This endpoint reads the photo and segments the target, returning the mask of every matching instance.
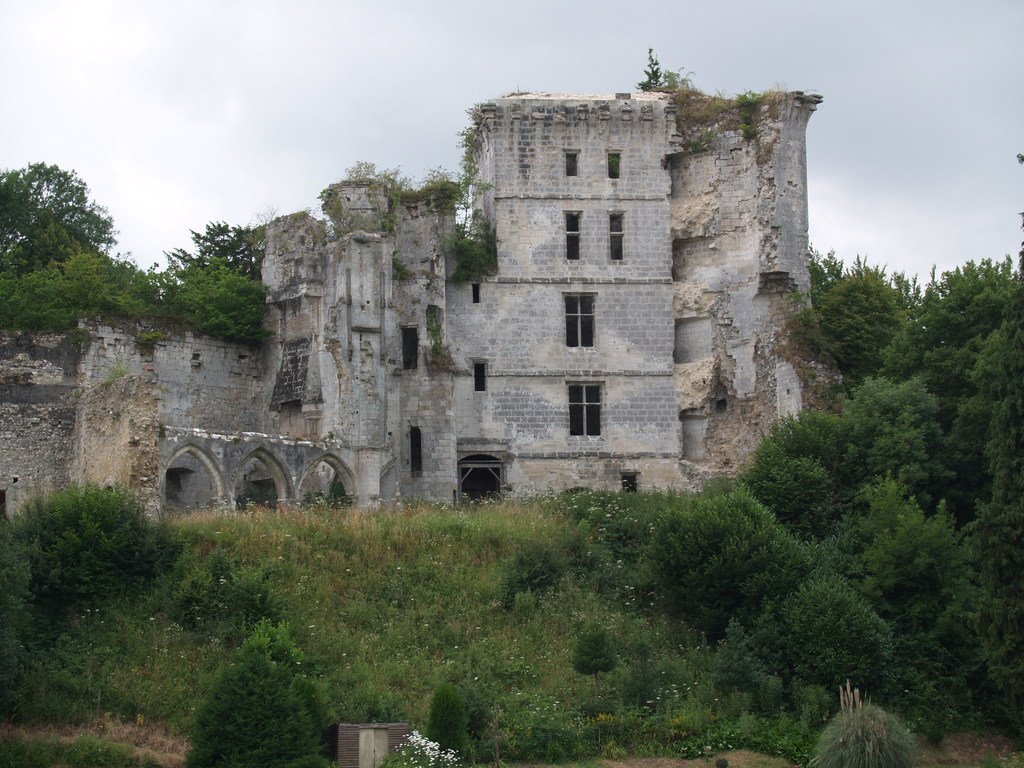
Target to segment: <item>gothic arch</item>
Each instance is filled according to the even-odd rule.
[[[352,498],[357,498],[357,489],[355,476],[341,459],[333,453],[323,453],[308,463],[300,478],[297,488],[299,493],[308,479],[321,463],[325,463],[333,468],[344,487],[346,495]]]
[[[274,482],[278,502],[291,502],[295,497],[289,476],[283,464],[271,453],[263,447],[258,447],[247,454],[237,465],[234,475],[232,486],[232,494],[236,494],[239,484],[243,478],[245,470],[251,461],[256,460],[264,466],[271,476]]]
[[[166,486],[167,474],[175,468],[175,464],[184,456],[191,456],[205,468],[209,474],[216,502],[223,503],[227,496],[224,480],[224,474],[214,458],[199,446],[189,443],[175,450],[166,463],[160,475],[161,487],[161,499],[166,500]]]

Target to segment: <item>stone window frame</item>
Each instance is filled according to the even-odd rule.
[[[423,471],[422,448],[422,431],[420,427],[411,425],[409,433],[410,461],[410,472],[413,477],[420,477]]]
[[[564,173],[566,178],[574,178],[579,176],[579,165],[580,151],[577,149],[566,149],[564,152]]]
[[[622,178],[622,150],[614,149],[608,149],[606,156],[607,160],[606,164],[607,178],[611,180],[617,180]]]
[[[611,261],[624,261],[624,241],[625,219],[625,211],[608,211],[609,223],[609,257]]]
[[[563,301],[566,333],[565,338],[567,348],[592,348],[596,346],[596,293],[574,293],[563,293]]]
[[[419,347],[419,327],[415,325],[409,326],[401,326],[402,370],[416,370],[418,367]]]
[[[602,432],[601,413],[601,408],[603,401],[603,382],[587,381],[567,382],[567,392],[569,431],[570,437],[601,437]]]
[[[581,242],[582,220],[583,212],[579,210],[564,210],[565,235],[566,261],[579,261],[581,257]]]

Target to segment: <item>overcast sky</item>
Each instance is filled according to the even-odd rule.
[[[1022,237],[1018,212],[1024,209],[1024,171],[1015,154],[1024,151],[1023,2],[1019,0],[803,2],[685,2],[516,0],[512,2],[312,0],[293,2],[160,0],[0,0],[0,169],[42,161],[77,171],[115,220],[120,246],[144,267],[163,260],[162,251],[190,245],[189,232],[214,219],[239,224],[316,205],[317,193],[361,159],[417,177],[433,167],[455,169],[469,106],[515,90],[603,93],[630,90],[642,77],[649,45],[667,69],[684,69],[703,90],[732,93],[776,87],[819,92],[825,99],[808,128],[810,232],[814,246],[922,275],[975,259],[1016,254]]]

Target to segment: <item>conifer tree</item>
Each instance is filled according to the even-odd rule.
[[[665,85],[663,74],[659,60],[654,56],[652,48],[648,48],[648,64],[644,71],[645,79],[636,85],[642,91],[650,91]]]
[[[979,614],[982,639],[991,677],[1006,694],[1018,716],[1024,716],[1024,551],[1020,544],[1024,531],[1024,252],[1022,248],[1015,292],[1007,305],[1003,326],[990,342],[980,366],[985,370],[988,390],[993,406],[987,455],[992,475],[992,494],[990,503],[983,505],[977,523],[977,542],[984,596]]]
[[[187,768],[323,768],[327,763],[320,755],[319,703],[307,680],[299,674],[301,654],[291,640],[287,626],[262,623],[244,643],[216,683],[209,697],[197,710],[191,750],[186,763]]]

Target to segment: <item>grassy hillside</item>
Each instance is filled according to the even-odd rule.
[[[718,718],[708,674],[711,652],[680,624],[632,598],[629,584],[614,582],[624,563],[611,561],[553,501],[522,505],[502,502],[462,510],[416,505],[371,513],[315,507],[284,512],[261,510],[235,515],[203,513],[172,523],[185,544],[177,566],[147,591],[74,614],[70,627],[27,673],[20,719],[32,722],[83,722],[108,713],[124,719],[163,722],[174,731],[187,734],[196,706],[246,630],[244,619],[231,618],[232,606],[189,628],[181,626],[182,605],[214,561],[228,564],[233,579],[261,585],[272,617],[287,620],[322,684],[331,715],[341,721],[408,719],[422,725],[431,693],[440,682],[451,681],[467,692],[478,733],[489,727],[496,711],[505,748],[527,756],[558,758],[594,751],[592,745],[616,752],[616,711],[639,670],[625,661],[641,647],[652,648],[641,672],[651,678],[652,706],[670,716],[681,738]],[[572,643],[580,628],[593,623],[610,629],[624,663],[599,679],[575,673],[570,660]],[[524,551],[527,571],[534,556],[558,572],[554,587],[514,594],[514,561]],[[634,732],[629,747],[654,754],[662,749],[661,740],[644,745],[642,732]]]
[[[92,526],[85,517],[66,520],[68,535],[56,538],[64,574],[39,566],[37,537],[54,526],[49,518],[29,516],[14,527],[32,554],[32,625],[25,634],[28,653],[18,684],[14,719],[20,728],[79,725],[95,735],[95,723],[130,724],[187,740],[196,710],[241,643],[261,619],[289,624],[308,675],[319,682],[331,722],[408,720],[422,729],[432,694],[440,683],[455,684],[469,704],[470,759],[548,762],[594,757],[663,756],[693,758],[746,748],[805,764],[821,726],[837,708],[829,687],[851,669],[878,676],[882,703],[894,705],[917,731],[941,739],[950,710],[958,713],[958,725],[983,723],[974,699],[952,689],[925,708],[904,680],[943,684],[941,674],[893,664],[893,624],[883,621],[839,573],[857,566],[860,548],[889,534],[851,533],[825,544],[795,539],[746,489],[727,484],[698,495],[583,493],[516,503],[504,501],[463,508],[417,504],[371,511],[315,506],[281,511],[256,508],[237,513],[198,513],[171,521],[165,530],[140,521],[123,585],[89,566],[104,559],[82,544]],[[578,638],[598,635],[611,642],[614,669],[582,675]],[[83,493],[99,505],[118,498],[98,489]],[[905,646],[923,635],[894,635]],[[870,566],[888,556],[872,548]],[[107,541],[126,541],[120,526]],[[68,556],[68,541],[77,542],[81,552]]]

